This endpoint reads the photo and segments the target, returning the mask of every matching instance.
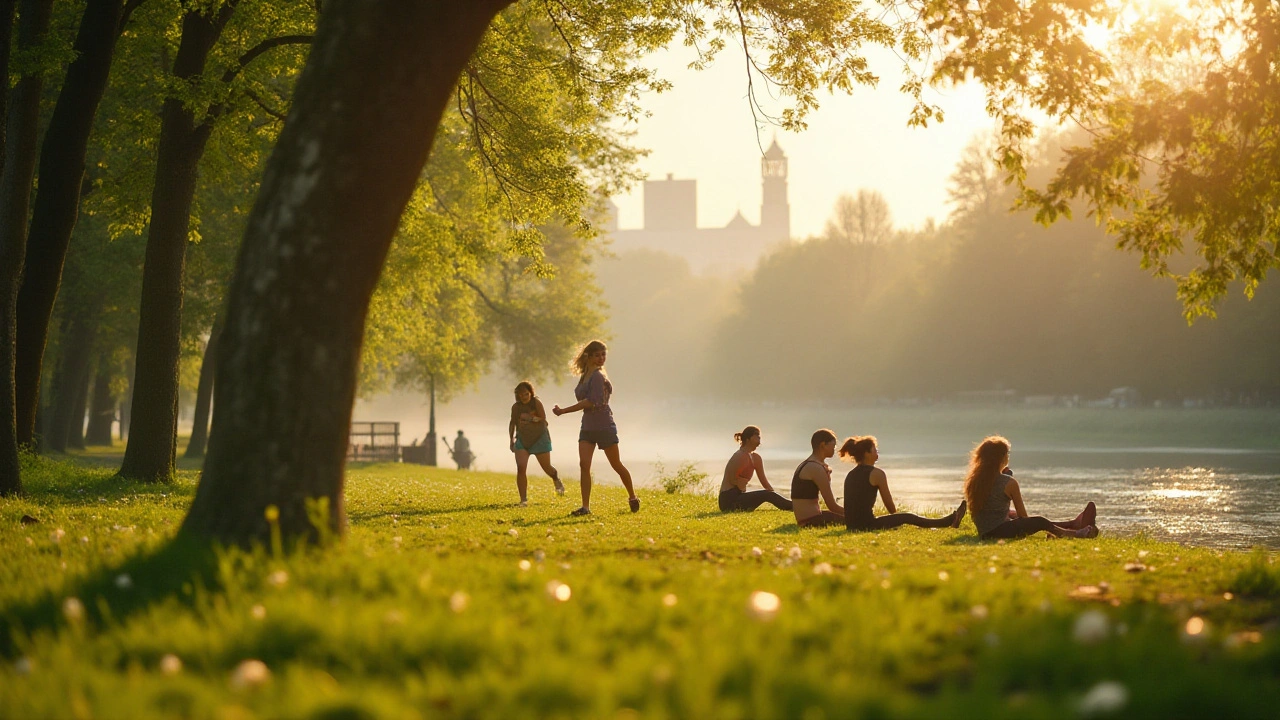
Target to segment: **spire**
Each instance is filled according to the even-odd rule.
[[[775,132],[770,147],[765,151],[764,156],[767,159],[781,159],[785,158],[785,154],[778,143]]]

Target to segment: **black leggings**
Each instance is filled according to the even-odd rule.
[[[1069,528],[1054,523],[1044,516],[1031,516],[1007,520],[1001,524],[981,535],[981,539],[1014,539],[1026,537],[1042,531],[1057,535],[1056,531],[1069,530]]]
[[[771,490],[762,490],[745,492],[735,487],[722,491],[719,495],[719,508],[722,512],[741,511],[752,511],[764,503],[770,503],[780,510],[792,510],[792,501]]]
[[[896,528],[905,525],[910,525],[923,528],[942,528],[951,527],[953,516],[947,516],[940,518],[928,518],[909,513],[894,513],[873,517],[868,524],[864,519],[846,517],[846,525],[849,530],[854,531],[881,530]]]

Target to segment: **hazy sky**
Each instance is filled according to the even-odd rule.
[[[764,128],[760,138],[766,148],[775,132],[789,160],[789,190],[793,237],[800,238],[820,233],[838,195],[864,188],[878,189],[886,196],[898,227],[917,226],[930,217],[941,220],[948,214],[946,183],[964,147],[975,134],[991,126],[980,87],[931,89],[928,97],[946,112],[945,122],[922,129],[906,127],[911,101],[898,90],[901,78],[897,58],[881,56],[871,58],[881,81],[877,88],[858,87],[852,95],[824,96],[806,131],[794,134]],[[652,151],[640,161],[641,170],[656,180],[668,174],[697,180],[699,227],[724,226],[738,209],[752,223],[758,222],[761,192],[760,153],[751,113],[745,99],[746,85],[742,54],[730,46],[718,57],[714,66],[700,72],[686,69],[693,52],[681,46],[654,56],[648,62],[676,85],[671,91],[648,96],[644,103],[653,115],[636,125],[636,144]],[[638,184],[629,195],[616,197],[622,229],[642,226],[642,190]]]

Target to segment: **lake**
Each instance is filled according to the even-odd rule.
[[[771,483],[786,495],[795,466],[807,453],[808,436],[815,427],[830,426],[839,436],[867,431],[878,436],[882,455],[878,465],[886,471],[897,504],[930,514],[948,512],[959,502],[969,449],[987,433],[1002,433],[1013,442],[1012,465],[1021,484],[1029,512],[1063,520],[1072,519],[1089,499],[1098,504],[1098,525],[1104,533],[1130,534],[1142,532],[1156,538],[1203,546],[1280,548],[1280,411],[1273,409],[1174,410],[1170,409],[1106,410],[1075,408],[939,408],[718,405],[629,407],[613,404],[621,432],[623,460],[642,487],[658,487],[658,464],[671,473],[687,462],[709,475],[705,490],[716,491],[728,456],[736,449],[731,434],[749,422],[763,427],[762,457]],[[505,444],[506,416],[455,415],[441,411],[440,433],[450,440],[458,427],[466,428],[481,469],[512,473],[515,465]],[[552,419],[553,461],[568,482],[578,477],[576,446],[577,416]],[[597,482],[616,486],[618,479],[598,451],[592,472]],[[406,437],[425,434],[425,423],[416,418],[403,424]],[[834,460],[836,494],[841,494],[843,476],[851,466]],[[534,488],[543,474],[530,462]],[[442,464],[449,458],[441,447]]]

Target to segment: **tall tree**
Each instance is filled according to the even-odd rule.
[[[463,5],[432,1],[398,6],[339,0],[328,3],[320,20],[315,48],[297,86],[292,107],[253,210],[233,282],[215,384],[214,420],[204,474],[184,530],[237,542],[269,535],[266,506],[277,506],[279,522],[291,537],[316,533],[308,518],[309,505],[326,501],[329,527],[338,530],[345,524],[341,483],[365,314],[384,259],[457,78],[491,20],[510,0],[480,1]],[[223,415],[237,421],[218,424]]]
[[[86,0],[73,46],[74,58],[69,64],[41,146],[39,178],[26,244],[25,265],[17,302],[15,388],[17,400],[17,435],[20,446],[34,442],[36,411],[39,405],[40,377],[49,326],[67,252],[79,210],[89,137],[107,82],[117,39],[128,16],[143,0]]]
[[[0,353],[0,434],[0,494],[10,494],[22,490],[18,455],[14,374],[16,327],[15,314],[21,271],[25,260],[26,234],[31,189],[37,152],[40,100],[45,74],[44,60],[39,52],[48,30],[52,12],[53,0],[22,0],[19,11],[17,48],[27,66],[19,68],[20,78],[10,98],[6,97],[4,160],[0,175],[0,344],[4,345]],[[5,35],[11,32],[13,3],[0,6]],[[3,43],[5,74],[0,77],[8,94],[8,42]]]
[[[219,317],[214,323],[204,349],[200,369],[193,414],[193,423],[191,435],[183,457],[190,459],[198,459],[204,456],[207,443],[212,397],[214,374],[219,338],[222,329]]]
[[[829,238],[860,246],[869,247],[881,245],[890,239],[893,233],[892,215],[887,201],[878,190],[860,189],[856,195],[843,194],[837,198],[831,219],[827,222],[824,235]]]
[[[96,365],[89,406],[89,418],[84,440],[86,445],[112,446],[112,427],[116,418],[116,360],[113,353],[108,350],[102,350],[99,355]]]
[[[315,537],[317,510],[326,511],[328,530],[341,530],[343,523],[342,471],[367,308],[401,214],[411,195],[446,107],[486,29],[509,0],[467,3],[421,2],[408,7],[336,0],[325,4],[315,48],[298,84],[293,104],[251,216],[232,285],[215,387],[214,419],[205,471],[183,531],[235,542],[266,540],[275,521],[287,537]],[[834,0],[776,4],[693,2],[626,2],[564,2],[545,5],[554,33],[566,41],[569,57],[559,65],[584,76],[583,100],[593,92],[612,93],[611,112],[639,112],[632,90],[650,76],[630,67],[631,54],[616,52],[663,45],[682,29],[714,50],[741,38],[749,69],[767,74],[797,102],[780,115],[785,125],[800,127],[819,87],[847,88],[874,79],[856,50],[863,43],[898,44],[900,35],[853,3]],[[751,48],[766,47],[767,60],[756,62]]]
[[[164,98],[157,149],[155,179],[151,198],[146,261],[144,267],[129,440],[120,472],[121,477],[162,483],[172,479],[175,464],[178,411],[178,373],[181,351],[183,282],[184,266],[200,160],[217,122],[228,110],[227,100],[220,97],[209,103],[203,96],[211,80],[206,75],[206,65],[240,1],[228,0],[220,4],[191,3],[183,13],[181,36],[171,73],[182,90]],[[234,82],[248,64],[278,46],[311,42],[309,35],[270,36],[244,52],[221,73],[221,86]]]

